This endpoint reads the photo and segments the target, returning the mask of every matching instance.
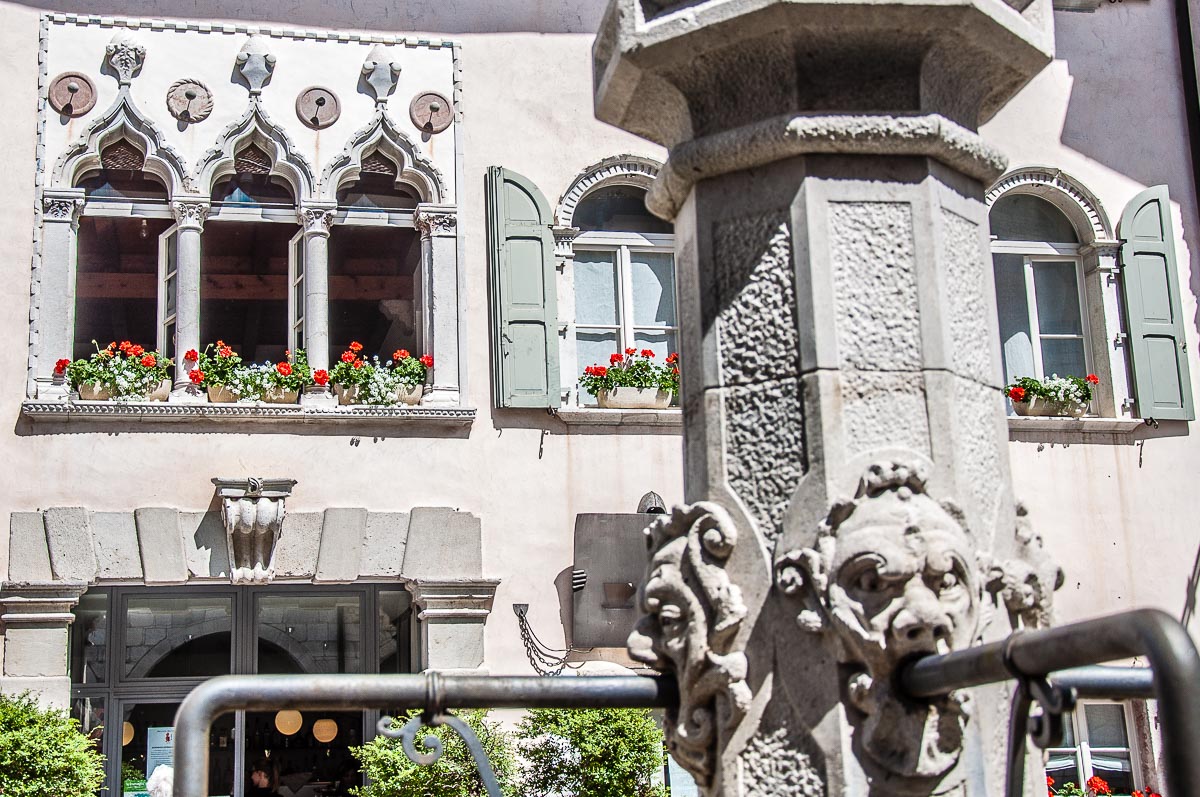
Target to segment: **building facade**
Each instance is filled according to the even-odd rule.
[[[583,369],[627,348],[652,350],[658,362],[678,348],[672,229],[643,208],[666,153],[593,119],[591,48],[603,3],[317,4],[264,7],[214,0],[184,12],[167,2],[32,3],[0,3],[7,168],[0,172],[0,214],[9,280],[0,320],[9,343],[0,354],[0,406],[12,423],[2,448],[12,470],[0,499],[7,521],[1,690],[31,689],[95,726],[109,760],[109,788],[123,792],[156,762],[155,744],[187,690],[217,673],[454,671],[532,673],[524,642],[531,630],[577,663],[596,658],[631,665],[619,646],[633,618],[632,585],[640,575],[639,513],[682,501],[680,410],[600,410],[577,382]],[[1200,554],[1187,530],[1200,451],[1191,439],[1200,277],[1192,264],[1199,226],[1192,158],[1195,62],[1170,3],[1059,3],[1036,0],[1058,57],[980,131],[1010,162],[990,191],[993,272],[1004,377],[1095,374],[1095,395],[1083,418],[1008,417],[1014,492],[1066,575],[1056,603],[1059,622],[1153,605],[1193,623]],[[256,362],[278,362],[302,347],[314,368],[329,369],[354,342],[386,360],[396,348],[432,355],[434,364],[419,407],[344,406],[316,384],[291,404],[216,402],[190,386],[185,352],[220,342]],[[297,717],[240,713],[213,730],[213,794],[243,794],[247,762],[274,750],[296,795],[337,780],[349,760],[346,748],[374,735],[373,711]],[[1119,794],[1160,785],[1152,704],[1086,704],[1046,769],[1060,783],[1102,774]],[[59,361],[88,356],[95,342],[132,341],[176,359],[162,402],[87,401],[65,384]]]

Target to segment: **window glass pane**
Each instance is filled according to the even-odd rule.
[[[70,671],[73,684],[85,684],[100,683],[106,681],[107,639],[107,623],[109,596],[107,592],[89,592],[82,596],[73,611],[75,618],[70,628]]]
[[[1133,775],[1130,757],[1129,753],[1099,753],[1093,752],[1091,758],[1093,775],[1098,776],[1107,781],[1113,795],[1127,795],[1131,793],[1134,787]]]
[[[1122,706],[1114,704],[1089,704],[1084,707],[1087,724],[1089,744],[1093,747],[1114,747],[1123,748],[1128,747],[1128,739],[1125,726],[1124,710]]]
[[[662,364],[665,358],[669,353],[677,351],[677,333],[673,331],[664,331],[637,329],[634,334],[634,341],[633,346],[640,350],[648,348],[655,352],[655,360],[658,364]]]
[[[1014,254],[994,254],[993,259],[995,284],[1004,376],[1007,384],[1021,377],[1035,375],[1034,359],[1030,329],[1023,256]]]
[[[257,600],[257,652],[259,673],[353,673],[361,671],[361,609],[359,596],[299,596],[265,595]]]
[[[672,326],[676,325],[675,286],[673,256],[667,253],[630,250],[632,266],[633,321],[636,326]]]
[[[1083,376],[1087,373],[1082,339],[1043,339],[1041,343],[1044,375],[1049,376],[1056,374],[1062,378],[1069,375],[1078,376]]]
[[[1073,226],[1064,214],[1048,201],[1032,195],[1010,195],[996,201],[990,213],[991,232],[1000,240],[1052,242],[1057,243],[1078,243],[1078,237]]]
[[[174,719],[179,703],[124,704],[121,726],[114,725],[114,731],[120,731],[122,744],[119,779],[121,784],[119,794],[130,795],[145,794],[145,781],[159,765],[171,765],[174,736]],[[215,719],[210,730],[209,755],[209,795],[224,797],[233,794],[234,743],[234,714],[227,714]]]
[[[410,644],[412,630],[411,619],[411,599],[408,591],[398,590],[389,590],[378,593],[379,626],[378,637],[379,654],[378,669],[380,673],[404,674],[412,672]]]
[[[407,186],[396,186],[396,165],[383,156],[374,153],[364,158],[364,170],[356,182],[338,191],[337,200],[340,210],[347,210],[351,212],[387,209],[414,209],[420,200],[414,190]],[[388,170],[390,173],[367,172],[368,161],[373,161],[376,165]]]
[[[609,365],[610,356],[619,351],[618,334],[615,330],[593,330],[577,328],[576,332],[577,348],[577,361],[580,373],[587,367],[593,365]]]
[[[1055,781],[1054,789],[1061,790],[1069,784],[1081,784],[1087,778],[1081,778],[1075,752],[1051,752],[1047,760],[1046,767],[1047,775]]]
[[[348,795],[349,791],[340,788],[361,785],[357,763],[348,749],[361,743],[363,734],[363,712],[305,711],[299,712],[297,727],[295,714],[279,719],[279,712],[247,712],[246,719],[245,795],[254,795]]]
[[[367,357],[378,356],[386,363],[397,349],[407,349],[417,357],[428,352],[418,350],[418,338],[421,329],[419,288],[420,236],[410,229],[337,225],[331,233],[329,247],[329,297],[330,358],[333,362],[355,340],[365,346],[361,354]]]
[[[125,623],[124,676],[131,678],[178,677],[200,677],[229,674],[231,669],[232,598],[194,595],[176,598],[135,596],[128,597]]]
[[[1074,714],[1069,714],[1064,719],[1064,730],[1062,744],[1063,747],[1073,747],[1077,745],[1075,737],[1073,718]]]
[[[121,169],[102,169],[91,173],[79,182],[78,187],[84,188],[87,199],[92,200],[99,199],[129,201],[150,199],[165,202],[169,199],[166,188],[157,178],[140,171]]]
[[[1039,328],[1042,334],[1082,334],[1075,264],[1071,262],[1055,262],[1035,261],[1032,265],[1034,276]]]
[[[98,752],[103,752],[102,737],[103,729],[106,724],[106,699],[102,697],[84,697],[71,700],[71,716],[80,722],[80,730],[92,740]]]
[[[584,231],[614,231],[669,234],[673,232],[673,225],[654,216],[645,207],[645,190],[632,186],[616,185],[598,188],[587,194],[579,203],[572,217],[572,225]]]
[[[584,250],[575,252],[574,273],[574,285],[576,305],[576,323],[581,324],[619,324],[615,252],[589,251]]]
[[[87,357],[95,353],[94,339],[103,347],[111,341],[129,340],[150,349],[155,348],[157,337],[157,314],[159,237],[171,224],[170,220],[82,216],[80,220],[77,243],[77,263],[73,352],[74,358]]]

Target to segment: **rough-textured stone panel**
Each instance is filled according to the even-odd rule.
[[[318,512],[312,513],[290,513],[285,516],[279,540],[276,546],[274,557],[274,572],[276,578],[310,578],[315,574],[321,545],[323,514]]]
[[[81,507],[48,508],[45,513],[45,525],[47,546],[49,550],[52,571],[56,580],[92,582],[96,576],[97,564],[86,510]]]
[[[363,577],[376,577],[389,578],[398,577],[402,571],[409,525],[409,515],[405,513],[372,513],[368,516],[362,544],[360,571]]]
[[[959,500],[968,502],[977,510],[981,535],[988,535],[980,541],[981,550],[991,550],[993,530],[992,524],[998,505],[998,490],[1008,482],[1008,474],[1003,471],[999,447],[1004,444],[998,434],[997,420],[1001,411],[998,391],[970,380],[954,377],[953,385],[957,423],[955,464],[961,491],[967,491]]]
[[[8,581],[16,583],[31,583],[51,581],[53,578],[43,516],[41,512],[13,512],[10,517],[9,562]]]
[[[791,239],[785,214],[781,211],[724,221],[715,225],[713,244],[715,253],[718,345],[722,386],[743,385],[798,376],[798,337]]]
[[[441,507],[416,507],[411,513],[402,574],[407,579],[443,580],[477,578],[482,576],[481,526],[479,518],[469,513]]]
[[[361,544],[367,518],[367,510],[362,508],[331,508],[324,511],[320,548],[314,581],[346,583],[356,580],[359,568]]]
[[[888,372],[844,371],[841,377],[841,391],[847,460],[857,454],[880,448],[901,446],[928,455],[930,451],[930,437],[924,380],[921,374]]]
[[[954,213],[943,209],[941,213],[943,223],[939,259],[946,275],[946,299],[949,320],[953,369],[957,374],[992,384],[997,380],[997,371],[992,361],[991,337],[995,332],[989,328],[988,300],[984,268],[989,268],[980,247],[979,230],[976,224]]]
[[[921,344],[915,266],[912,209],[908,203],[886,202],[834,202],[829,205],[830,243],[839,363],[844,368],[867,370],[918,370],[921,366]]]
[[[764,538],[772,544],[782,532],[782,520],[794,491],[806,469],[803,406],[799,379],[786,380],[744,387],[727,388],[724,396],[725,450],[725,465],[729,483],[755,519]]]
[[[198,578],[229,578],[229,570],[227,534],[220,511],[197,513],[180,513],[178,518],[184,543],[189,570],[192,576]]]
[[[91,513],[90,521],[97,564],[97,574],[100,579],[141,580],[142,571],[138,537],[133,515],[127,512]]]
[[[825,775],[806,749],[812,746],[808,739],[784,726],[768,730],[761,730],[751,739],[739,757],[740,774],[744,797],[806,797],[826,794]]]
[[[187,582],[189,569],[177,510],[172,508],[139,508],[134,511],[134,515],[141,552],[142,567],[146,584],[181,584]]]

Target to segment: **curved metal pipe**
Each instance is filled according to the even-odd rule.
[[[297,675],[220,676],[204,682],[185,698],[176,714],[174,797],[208,797],[209,735],[214,719],[229,712],[278,709],[325,710],[386,707],[390,709],[427,708],[434,704],[441,708],[666,708],[679,703],[675,679],[663,676],[609,676],[558,678],[530,676],[453,676],[433,672],[419,675]]]

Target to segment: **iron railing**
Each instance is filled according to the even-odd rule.
[[[1140,610],[1043,630],[1019,632],[1002,641],[943,655],[931,655],[915,661],[902,671],[898,682],[910,698],[927,699],[960,689],[1017,679],[1009,737],[1007,794],[1019,797],[1023,791],[1026,735],[1042,748],[1059,743],[1065,715],[1073,708],[1075,697],[1156,698],[1159,705],[1168,791],[1171,797],[1200,797],[1200,669],[1200,655],[1181,623],[1158,610]],[[491,769],[473,732],[447,711],[458,708],[667,708],[679,705],[676,682],[667,676],[612,676],[553,678],[530,676],[445,676],[432,672],[418,675],[298,675],[220,676],[194,689],[182,703],[176,715],[174,797],[206,797],[208,793],[209,733],[214,720],[225,713],[289,708],[303,710],[368,709],[423,709],[423,713],[396,730],[387,716],[379,722],[380,733],[401,739],[408,757],[423,765],[438,760],[442,744],[432,735],[424,739],[425,752],[417,751],[414,738],[421,725],[450,725],[466,740],[490,795],[500,797]],[[1149,660],[1151,669],[1089,665],[1142,656]],[[1030,721],[1030,707],[1036,701],[1043,713]]]

